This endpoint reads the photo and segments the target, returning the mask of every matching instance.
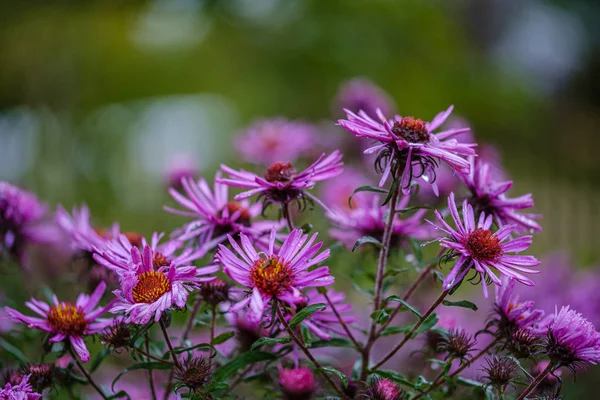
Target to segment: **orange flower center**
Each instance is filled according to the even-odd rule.
[[[88,323],[85,319],[85,316],[82,309],[71,303],[67,302],[63,302],[59,304],[51,307],[47,315],[48,321],[55,332],[72,336],[81,336],[85,332]]]
[[[152,303],[156,301],[164,294],[171,290],[171,284],[167,277],[162,272],[150,271],[142,273],[138,277],[138,282],[132,292],[133,298],[136,303]]]
[[[291,286],[292,278],[292,270],[284,260],[277,256],[273,256],[266,259],[260,259],[255,261],[250,271],[250,278],[256,288],[258,288],[261,293],[273,297],[281,294]]]
[[[430,136],[425,122],[420,119],[416,119],[413,117],[405,117],[398,121],[395,122],[391,130],[396,135],[411,143],[425,143],[429,142]]]
[[[230,216],[239,211],[240,211],[240,215],[238,219],[241,223],[245,224],[249,224],[251,217],[249,210],[241,205],[239,202],[233,201],[231,201],[227,203],[225,207],[228,211]]]
[[[465,244],[465,247],[473,258],[479,261],[495,261],[503,254],[502,247],[498,238],[490,230],[478,228],[471,232]]]
[[[264,176],[267,181],[272,183],[279,182],[287,183],[287,182],[291,181],[293,175],[296,174],[296,170],[292,166],[290,162],[285,163],[279,162],[275,162],[264,172]]]

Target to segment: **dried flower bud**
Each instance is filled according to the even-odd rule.
[[[209,282],[205,282],[201,284],[200,291],[203,300],[207,303],[214,307],[223,302],[227,301],[229,298],[229,293],[230,285],[220,279],[216,279]]]
[[[526,329],[517,329],[510,332],[506,346],[510,353],[517,358],[522,359],[530,358],[536,354],[540,345],[540,341],[538,337],[530,331]]]
[[[476,344],[476,340],[464,330],[460,329],[452,329],[447,334],[443,335],[438,345],[438,351],[448,353],[446,358],[450,357],[462,360],[466,360],[469,356],[469,353],[473,350],[473,346]]]
[[[130,346],[130,338],[131,332],[129,326],[121,318],[116,318],[112,325],[106,328],[100,336],[100,342],[107,347],[112,350],[116,350]]]
[[[489,385],[493,386],[503,392],[512,381],[517,368],[516,364],[512,359],[504,357],[499,358],[494,355],[490,358],[485,358],[487,365],[480,369],[487,374],[483,379],[487,380]]]
[[[9,383],[13,386],[17,386],[18,385],[22,382],[23,378],[23,373],[20,371],[10,369],[3,372],[3,379],[5,386],[8,382]]]
[[[22,375],[30,375],[29,382],[32,386],[37,392],[41,392],[52,385],[53,378],[54,372],[54,366],[49,364],[42,363],[40,364],[31,364],[27,365],[22,368]]]
[[[376,378],[371,384],[368,389],[366,393],[369,399],[376,400],[405,400],[408,398],[406,393],[397,385],[390,380],[386,379]]]
[[[210,377],[212,373],[212,367],[210,361],[203,357],[194,357],[196,358],[191,358],[182,363],[180,368],[176,368],[175,373],[175,377],[187,387],[194,390],[202,388],[205,385],[210,381]]]
[[[311,370],[306,367],[301,367],[289,369],[286,369],[279,366],[279,384],[286,400],[308,400],[312,397],[316,389],[314,376]]]

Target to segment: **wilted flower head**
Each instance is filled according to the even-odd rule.
[[[6,251],[18,259],[22,259],[24,250],[27,244],[32,243],[36,243],[41,244],[54,242],[56,238],[56,233],[52,226],[42,221],[45,216],[47,211],[47,207],[37,199],[37,197],[31,193],[5,182],[0,181],[0,253]]]
[[[474,144],[461,143],[452,137],[470,130],[469,128],[447,130],[437,133],[432,133],[443,124],[454,109],[451,105],[446,111],[438,114],[432,121],[427,123],[421,120],[410,117],[402,117],[397,115],[389,121],[379,109],[375,119],[363,111],[356,114],[346,109],[347,120],[338,120],[340,125],[358,137],[365,137],[376,140],[380,143],[364,151],[368,154],[377,152],[376,169],[383,174],[378,185],[383,186],[390,174],[397,180],[401,172],[401,186],[404,194],[408,194],[413,178],[425,177],[437,195],[437,187],[435,183],[436,174],[435,170],[440,161],[444,161],[457,171],[467,173],[469,166],[468,162],[461,156],[475,155]]]
[[[165,210],[175,214],[190,217],[194,219],[175,232],[173,236],[180,241],[185,241],[193,239],[197,242],[197,246],[205,252],[209,251],[226,239],[228,235],[235,235],[242,233],[256,239],[270,231],[273,226],[282,227],[285,222],[271,221],[255,221],[263,209],[260,203],[250,205],[249,200],[235,201],[229,201],[228,186],[219,182],[222,173],[218,172],[215,177],[215,181],[213,191],[205,179],[201,178],[197,182],[190,178],[182,179],[181,183],[185,196],[173,188],[168,191],[177,203],[187,210],[180,210],[165,206]]]
[[[235,253],[223,245],[219,245],[220,248],[215,258],[223,265],[224,272],[234,281],[250,289],[251,293],[244,299],[231,308],[231,312],[235,312],[250,304],[251,311],[260,318],[264,311],[266,303],[273,299],[277,299],[292,305],[302,300],[300,290],[306,287],[328,286],[334,283],[334,279],[329,273],[329,268],[325,266],[309,269],[327,259],[330,252],[326,250],[318,254],[323,244],[322,242],[314,244],[317,234],[310,237],[304,234],[300,228],[292,231],[278,251],[275,250],[275,232],[273,228],[270,237],[268,252],[258,253],[246,235],[240,234],[241,246],[230,236],[229,241]]]
[[[462,329],[455,328],[441,335],[437,348],[438,352],[447,353],[446,358],[455,358],[465,362],[470,357],[469,353],[472,351],[474,346],[477,342],[472,336]]]
[[[488,384],[497,388],[502,392],[504,392],[507,386],[511,384],[515,376],[515,373],[517,369],[517,364],[512,359],[504,357],[499,358],[494,355],[485,359],[487,366],[482,367],[482,369],[486,374],[483,379],[487,380]]]
[[[33,388],[28,382],[30,376],[26,375],[18,385],[14,385],[8,382],[5,387],[0,390],[0,400],[37,400],[42,398],[42,394],[37,393],[33,392]]]
[[[597,364],[600,360],[600,334],[596,331],[595,327],[580,314],[573,310],[568,306],[563,306],[560,310],[556,309],[555,313],[551,316],[547,325],[548,328],[547,337],[544,345],[545,351],[552,362],[559,366],[564,366],[575,372],[577,368],[583,367],[587,364]]]
[[[476,226],[474,212],[472,206],[465,200],[462,207],[463,217],[461,221],[452,192],[448,199],[448,207],[457,229],[447,224],[441,214],[436,209],[435,214],[440,225],[430,224],[448,235],[437,240],[442,247],[450,249],[451,255],[458,257],[454,266],[445,278],[443,285],[444,290],[448,290],[460,283],[471,269],[483,277],[482,281],[483,291],[486,298],[488,294],[486,280],[489,279],[500,287],[503,282],[493,273],[492,268],[498,271],[503,275],[532,287],[534,283],[519,272],[536,273],[540,272],[529,268],[541,264],[534,256],[513,255],[505,254],[509,252],[519,252],[528,248],[531,243],[531,235],[508,240],[515,227],[511,225],[507,225],[495,232],[490,231],[493,217],[482,212]]]
[[[203,357],[197,357],[193,358],[190,358],[184,361],[180,366],[175,369],[175,378],[187,387],[193,390],[199,389],[206,385],[210,381],[210,377],[212,373],[212,367],[210,361]]]
[[[390,380],[386,379],[376,378],[371,384],[367,390],[367,394],[369,397],[369,399],[378,400],[405,400],[408,398],[406,393],[397,385]]]
[[[313,147],[316,140],[314,127],[306,123],[298,121],[289,121],[283,118],[278,118],[269,120],[258,120],[236,139],[235,143],[238,151],[244,160],[250,162],[257,164],[268,165],[281,160],[286,160],[290,162],[294,162],[300,157],[306,155]]]
[[[377,109],[380,109],[383,115],[389,115],[395,108],[394,102],[387,93],[371,81],[365,78],[354,78],[343,83],[339,89],[335,104],[335,110],[337,115],[338,110],[347,109],[355,113],[357,113],[362,110],[368,115],[374,118],[377,116]]]
[[[106,289],[106,285],[101,282],[91,296],[83,293],[79,295],[75,304],[68,302],[59,302],[58,298],[53,296],[53,305],[33,299],[24,304],[43,318],[26,316],[8,307],[4,307],[11,319],[28,324],[28,328],[34,328],[54,334],[49,340],[52,343],[68,341],[83,362],[91,360],[82,336],[97,334],[113,322],[109,319],[99,319],[98,317],[106,312],[112,305],[113,301],[103,307],[96,307]]]
[[[279,377],[278,382],[281,388],[281,390],[286,400],[307,400],[312,398],[314,393],[316,390],[315,378],[311,370],[304,366],[288,369],[279,366]]]
[[[225,302],[229,300],[229,295],[230,285],[222,280],[218,278],[212,281],[202,283],[200,287],[200,294],[203,300],[211,306],[215,306],[221,303]]]
[[[54,366],[50,364],[42,363],[38,364],[28,364],[22,368],[22,374],[25,376],[29,376],[29,382],[36,392],[41,392],[52,385],[54,370]]]
[[[114,319],[113,324],[107,327],[100,335],[100,340],[102,344],[113,350],[117,350],[128,347],[130,345],[131,331],[128,325],[123,318],[118,317]]]
[[[469,157],[470,168],[468,173],[462,173],[461,177],[472,194],[468,201],[474,208],[476,213],[484,212],[488,215],[492,215],[496,224],[500,227],[510,224],[515,225],[518,231],[542,231],[540,225],[534,221],[540,218],[540,215],[519,213],[519,210],[530,208],[534,206],[534,202],[531,194],[527,194],[517,198],[507,198],[506,193],[513,185],[513,181],[507,181],[501,182],[494,180],[491,166],[477,157]]]
[[[224,165],[220,167],[231,177],[227,179],[218,179],[217,181],[229,186],[250,189],[235,196],[234,200],[242,200],[257,194],[263,199],[266,204],[274,203],[285,204],[296,201],[304,208],[306,201],[315,201],[326,209],[328,208],[316,197],[307,190],[313,188],[316,182],[332,178],[342,173],[342,154],[336,150],[327,157],[323,153],[316,161],[303,171],[297,172],[290,162],[282,161],[274,162],[264,172],[264,177],[243,170],[237,171]]]
[[[382,241],[385,228],[385,216],[389,207],[381,205],[381,197],[372,193],[358,193],[353,199],[353,209],[334,207],[326,212],[326,216],[334,223],[335,227],[330,230],[331,237],[340,241],[349,248],[353,248],[357,240],[364,236],[370,236]],[[425,208],[412,212],[409,216],[401,217],[397,213],[393,218],[391,243],[396,246],[406,243],[409,237],[421,240],[432,238],[434,232],[429,225],[424,224],[423,218],[427,211]],[[407,195],[402,197],[397,206],[397,210],[406,209],[411,198]]]
[[[216,279],[211,276],[206,276],[219,270],[218,266],[210,266],[202,268],[198,268],[192,265],[184,265],[179,263],[190,259],[185,256],[169,258],[173,251],[159,252],[156,245],[151,246],[146,244],[141,252],[137,247],[130,247],[130,257],[124,269],[116,268],[120,275],[120,289],[113,291],[117,298],[117,303],[109,312],[116,313],[124,312],[128,321],[142,325],[148,323],[153,316],[155,323],[159,321],[163,312],[175,305],[180,308],[184,307],[190,290],[198,288],[201,283]]]

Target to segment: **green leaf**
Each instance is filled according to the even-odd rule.
[[[219,335],[212,340],[211,344],[214,345],[220,344],[225,342],[234,336],[235,336],[235,332],[231,331],[230,332],[226,332]]]
[[[290,328],[294,328],[305,319],[309,317],[314,313],[325,309],[326,305],[322,303],[314,304],[306,307],[302,309],[293,316],[289,322]]]
[[[148,370],[168,370],[172,368],[172,365],[160,362],[147,362],[143,363],[139,363],[127,368],[120,373],[112,382],[111,388],[114,392],[114,385],[122,376],[128,372],[141,369]]]
[[[128,400],[132,400],[131,399],[129,395],[126,391],[122,390],[121,391],[108,397],[107,400],[111,400],[118,399],[127,398]]]
[[[377,239],[373,237],[369,236],[363,236],[356,241],[353,247],[352,252],[353,252],[359,247],[365,244],[370,243],[375,245],[380,248],[384,247],[382,243]]]
[[[422,248],[420,243],[415,239],[413,237],[409,236],[408,238],[414,255],[418,262],[422,262],[423,260]]]
[[[389,336],[401,333],[407,334],[411,330],[412,326],[391,326],[386,328],[381,332],[381,336]]]
[[[349,340],[341,338],[333,338],[329,340],[319,340],[312,343],[311,348],[335,347],[337,347],[354,348],[354,344]]]
[[[414,206],[398,210],[396,210],[396,213],[402,214],[417,210],[421,209],[434,210],[434,208],[430,206],[421,205],[419,206]]]
[[[240,370],[245,366],[263,361],[268,361],[273,360],[277,357],[273,354],[265,352],[246,352],[233,359],[216,370],[212,376],[213,380],[218,382],[223,381]]]
[[[392,301],[396,301],[400,303],[405,307],[412,313],[419,318],[423,318],[419,311],[412,306],[407,302],[398,296],[394,295],[388,297],[385,301],[385,303]]]
[[[179,348],[174,348],[174,353],[176,354],[180,354],[184,352],[190,351],[201,348],[214,349],[214,348],[215,347],[208,343],[201,343],[196,345],[184,348],[178,347]],[[162,358],[165,359],[170,355],[170,350],[167,351],[167,352],[163,354]]]
[[[109,350],[107,348],[103,348],[93,360],[89,369],[90,374],[94,372],[101,364],[105,357],[109,354]]]
[[[442,304],[445,306],[451,306],[467,308],[474,310],[472,311],[477,311],[478,309],[477,305],[469,301],[465,300],[454,302],[444,300]]]
[[[316,370],[319,371],[323,371],[327,373],[331,373],[337,375],[341,380],[345,389],[346,388],[348,387],[348,380],[346,376],[346,375],[334,368],[325,366],[327,367],[322,367]]]
[[[413,338],[420,334],[429,330],[436,325],[439,319],[436,313],[433,313],[429,316],[428,316],[418,329],[416,331],[413,335]]]
[[[394,180],[388,192],[388,194],[386,198],[381,205],[383,206],[388,204],[391,200],[395,191],[397,190],[400,183],[400,179],[395,179],[397,180]]]
[[[424,376],[420,375],[421,376],[418,376],[414,383],[414,387],[416,390],[420,390],[426,386],[432,385],[431,384]]]
[[[460,377],[457,377],[456,382],[457,382],[465,386],[476,387],[480,387],[485,386],[485,384],[480,382],[462,377],[458,376]]]
[[[279,338],[261,337],[255,342],[251,345],[250,350],[252,352],[264,345],[285,344],[289,343],[293,340],[289,337]]]
[[[398,383],[414,388],[414,386],[412,382],[402,375],[394,371],[388,370],[376,370],[372,373],[391,380]]]
[[[348,200],[349,207],[352,208],[352,200],[355,194],[359,193],[360,192],[366,192],[387,193],[387,191],[383,189],[375,187],[369,186],[363,186],[356,188],[351,195]]]
[[[389,318],[389,314],[385,309],[381,309],[373,312],[370,316],[377,324],[383,324],[387,322]]]
[[[19,349],[8,342],[1,338],[0,339],[0,346],[9,353],[17,360],[24,364],[28,364],[30,362],[27,358]]]

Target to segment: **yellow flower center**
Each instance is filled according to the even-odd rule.
[[[136,303],[152,303],[158,300],[164,294],[171,290],[171,284],[168,279],[162,272],[150,271],[142,273],[138,277],[138,282],[132,292],[133,298]]]
[[[292,270],[284,260],[277,256],[273,256],[266,259],[260,259],[255,261],[250,271],[250,278],[256,288],[258,288],[261,293],[273,297],[281,294],[292,285]]]
[[[85,320],[85,316],[82,309],[69,302],[63,302],[51,307],[47,315],[48,321],[54,331],[65,335],[80,336],[84,333],[87,327],[87,321]]]

